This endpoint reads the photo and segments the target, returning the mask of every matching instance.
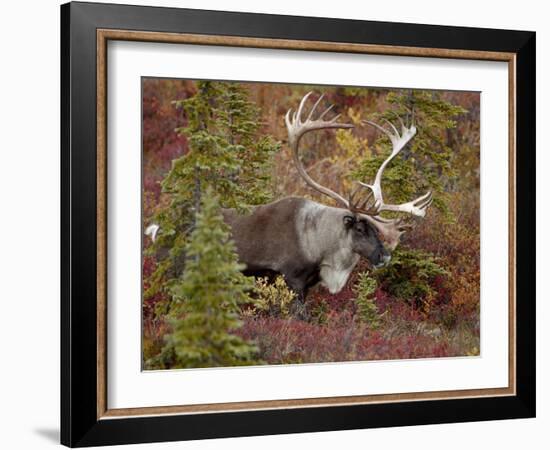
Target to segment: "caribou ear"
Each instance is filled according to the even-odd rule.
[[[343,220],[345,227],[349,229],[349,228],[353,227],[356,222],[356,218],[353,216],[347,215],[343,217]]]

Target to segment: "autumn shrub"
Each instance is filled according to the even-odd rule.
[[[187,144],[185,136],[174,133],[174,129],[182,124],[180,115],[171,102],[177,98],[186,98],[193,95],[196,89],[193,82],[188,80],[174,79],[143,78],[142,87],[142,121],[143,151],[143,168],[144,206],[143,212],[145,217],[150,217],[159,199],[161,187],[159,182],[170,168],[171,161],[180,156],[185,151]]]
[[[378,281],[384,288],[389,293],[395,297],[405,300],[427,314],[436,295],[434,283],[437,277],[449,276],[449,272],[441,266],[439,260],[431,254],[426,251],[403,248],[398,248],[393,252],[391,261],[386,267],[376,270],[375,275]]]
[[[255,299],[253,311],[257,314],[264,314],[269,316],[282,317],[288,317],[290,310],[291,303],[296,299],[296,294],[288,288],[287,284],[282,276],[277,276],[272,284],[266,277],[260,277],[256,279],[254,289]]]
[[[448,341],[435,334],[427,332],[419,332],[411,334],[387,334],[381,330],[370,330],[363,324],[353,320],[353,315],[345,311],[341,313],[331,313],[330,323],[325,326],[294,319],[286,319],[267,317],[245,317],[243,326],[237,332],[243,339],[256,341],[263,360],[268,364],[288,364],[345,361],[355,361],[457,356],[464,355],[464,350],[453,340]]]
[[[165,317],[143,317],[142,338],[142,358],[145,368],[159,368],[157,364],[151,364],[162,352],[165,345],[165,338],[171,331],[171,327]]]
[[[154,319],[156,306],[164,299],[161,293],[157,293],[154,295],[152,295],[145,298],[142,305],[142,314],[144,320],[150,320]],[[143,291],[147,291],[150,285],[149,278],[154,271],[155,270],[156,262],[155,258],[151,256],[144,256],[142,261]]]
[[[346,284],[339,293],[330,294],[326,288],[320,284],[317,285],[310,289],[306,301],[309,312],[319,308],[323,309],[327,312],[340,311],[352,309],[355,307],[355,299],[356,295],[353,289],[358,273],[353,272]]]
[[[479,197],[477,193],[468,195],[464,193],[455,193],[452,197],[451,207],[457,220],[451,223],[445,222],[436,211],[430,213],[423,224],[415,229],[406,239],[405,244],[409,247],[416,249],[422,249],[436,254],[448,273],[446,277],[437,277],[433,285],[436,292],[436,303],[440,306],[432,312],[434,320],[439,320],[449,328],[467,320],[477,323],[479,319],[480,291],[480,258]]]

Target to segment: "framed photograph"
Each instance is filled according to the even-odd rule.
[[[535,417],[535,33],[530,32],[70,2],[61,7],[62,118],[61,442],[71,447]]]

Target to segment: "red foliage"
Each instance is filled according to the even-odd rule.
[[[171,161],[184,153],[187,147],[186,138],[180,134],[176,133],[174,129],[185,125],[182,112],[177,110],[172,101],[179,99],[185,99],[194,93],[194,87],[191,82],[184,80],[161,80],[153,78],[145,78],[143,82],[142,99],[142,108],[143,120],[142,124],[143,146],[143,189],[149,195],[153,195],[153,202],[158,201],[160,190],[160,182],[170,167]]]
[[[330,311],[340,311],[349,309],[354,307],[354,303],[355,295],[352,289],[351,283],[347,283],[345,287],[338,293],[334,294],[330,294],[325,288],[320,286],[312,289],[308,297],[307,304],[309,309],[314,309],[324,302],[328,307]]]
[[[321,326],[293,319],[265,318],[246,318],[243,326],[237,333],[245,339],[255,341],[259,347],[262,358],[269,364],[380,360],[455,356],[463,354],[461,349],[437,338],[425,335],[402,335],[386,336],[383,332],[370,330],[362,324],[354,321],[352,313],[345,311],[341,313],[332,313],[328,324]]]
[[[438,256],[451,275],[444,279],[440,277],[436,278],[434,284],[437,294],[433,304],[440,307],[436,312],[438,320],[445,320],[448,325],[458,320],[463,321],[479,321],[480,285],[480,249],[479,226],[479,197],[456,194],[453,199],[455,214],[458,218],[457,223],[447,224],[442,221],[434,214],[427,218],[426,223],[416,229],[407,238],[404,243],[413,248],[420,248],[428,251]]]

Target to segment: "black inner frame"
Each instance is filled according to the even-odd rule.
[[[535,110],[535,32],[302,17],[104,4],[78,3],[61,5],[61,360],[61,443],[68,446],[86,446],[336,430],[535,417]],[[516,396],[455,399],[271,410],[106,419],[97,420],[97,297],[96,156],[96,32],[98,28],[302,40],[507,52],[516,53],[516,241],[516,299]]]

